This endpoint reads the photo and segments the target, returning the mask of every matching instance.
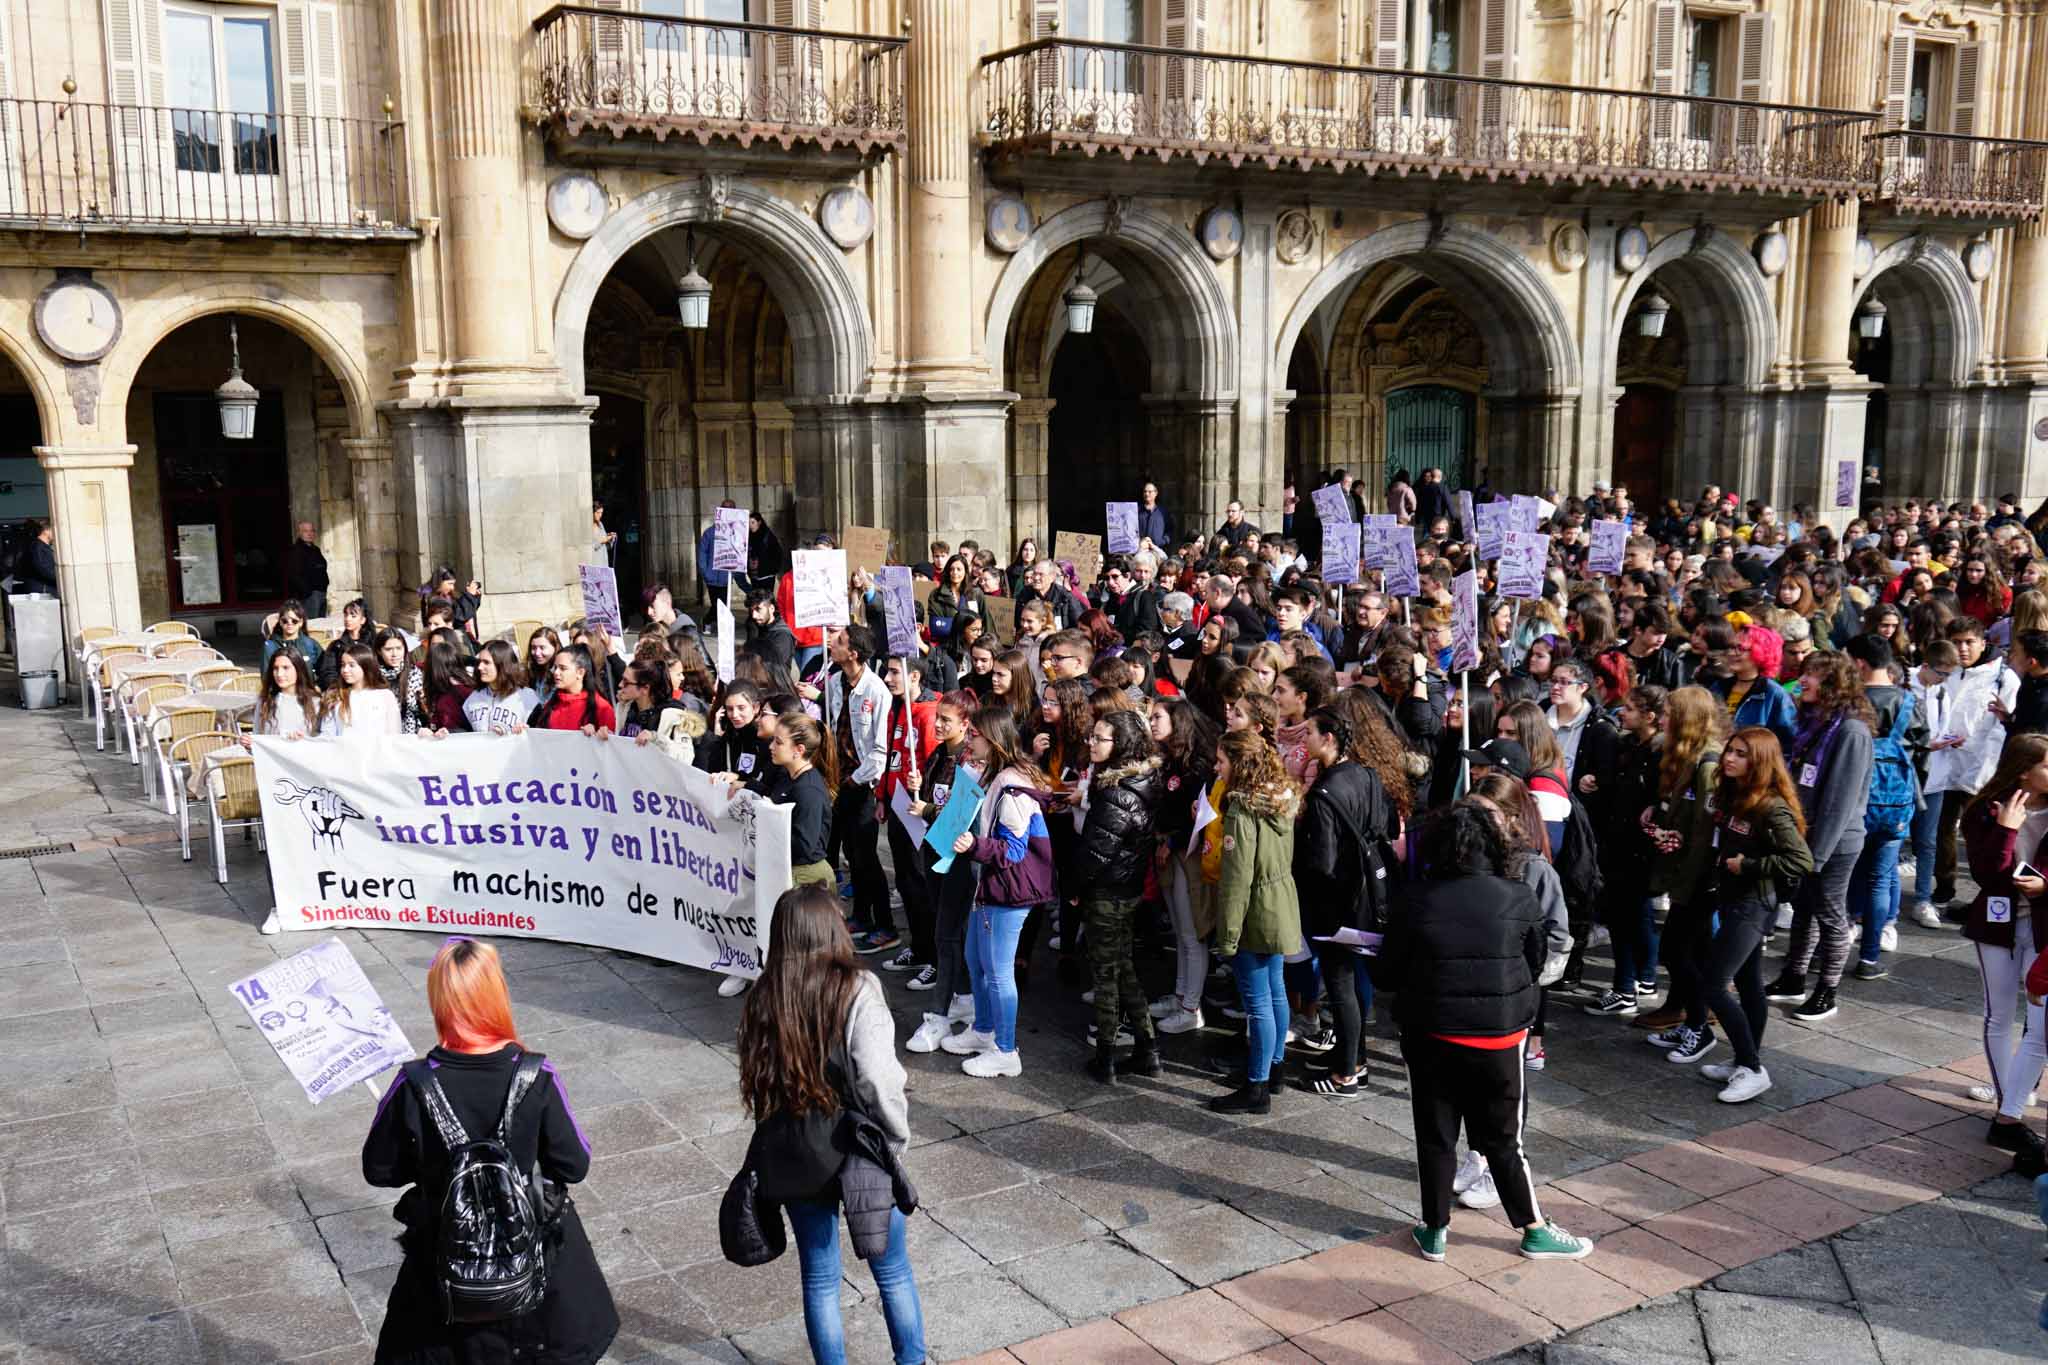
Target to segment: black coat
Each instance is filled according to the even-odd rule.
[[[1397,817],[1375,770],[1352,760],[1322,770],[1308,792],[1296,830],[1292,864],[1304,934],[1328,936],[1341,927],[1368,928],[1370,901],[1361,868],[1363,860],[1360,840],[1392,840]]]
[[[54,596],[58,594],[58,573],[53,550],[50,544],[37,537],[31,539],[19,552],[13,569],[16,580],[15,591],[23,594],[40,593]]]
[[[1691,684],[1693,671],[1690,659],[1668,643],[1640,658],[1627,655],[1634,685],[1653,685],[1672,690]]]
[[[696,741],[694,754],[695,766],[706,773],[730,772],[738,774],[749,790],[762,791],[770,781],[771,768],[766,745],[752,724],[740,732],[708,733]]]
[[[513,1360],[551,1365],[586,1365],[602,1356],[619,1330],[618,1313],[572,1202],[564,1205],[544,1302],[539,1312],[499,1324],[447,1325],[441,1311],[433,1233],[447,1167],[446,1151],[414,1088],[402,1078],[394,1081],[376,1115],[362,1153],[364,1179],[375,1187],[409,1187],[394,1209],[404,1254],[378,1341],[376,1361],[438,1365],[509,1365]],[[537,1162],[543,1175],[566,1186],[587,1176],[591,1156],[550,1063],[520,1104],[509,1132],[510,1152],[523,1169]],[[492,1054],[470,1055],[435,1048],[428,1057],[455,1113],[472,1137],[494,1132],[521,1050],[512,1044]]]
[[[1063,889],[1068,895],[1090,893],[1104,898],[1125,899],[1142,895],[1154,848],[1154,815],[1165,792],[1164,763],[1155,756],[1131,766],[1103,774],[1091,788],[1086,818],[1071,864],[1072,878]]]
[[[1531,1026],[1540,994],[1536,982],[1547,953],[1544,915],[1532,892],[1520,883],[1487,875],[1409,883],[1395,903],[1381,948],[1370,969],[1376,985],[1397,993],[1396,1015],[1405,1036],[1449,1035],[1500,1037]]]
[[[302,600],[313,594],[326,592],[329,585],[329,569],[323,553],[317,546],[295,539],[286,553],[286,588],[291,597]]]

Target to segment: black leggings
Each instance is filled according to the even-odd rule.
[[[1720,1020],[1734,1051],[1737,1066],[1760,1068],[1760,1043],[1768,1018],[1762,966],[1763,948],[1775,923],[1776,903],[1753,900],[1719,908],[1719,926],[1700,964],[1700,982],[1703,999],[1689,1007],[1687,1023],[1696,1028],[1704,1026],[1709,1009]]]
[[[1701,973],[1712,939],[1714,906],[1705,897],[1681,904],[1675,901],[1666,921],[1661,942],[1661,955],[1673,984],[1665,1006],[1684,1010],[1690,1020],[1695,1006],[1704,1000]]]
[[[873,788],[850,782],[841,785],[832,812],[833,832],[847,856],[853,889],[853,923],[863,929],[893,929],[888,885],[879,854],[875,796]]]
[[[916,964],[936,966],[934,902],[918,849],[899,820],[891,816],[887,817],[887,834],[897,887],[902,899],[910,932],[910,947]]]
[[[1316,945],[1323,987],[1334,1018],[1336,1045],[1331,1055],[1332,1075],[1352,1076],[1357,1073],[1363,1053],[1362,1037],[1365,1015],[1371,1008],[1373,987],[1365,969],[1366,959],[1346,946],[1332,943]]]

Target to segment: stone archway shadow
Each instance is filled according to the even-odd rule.
[[[1984,346],[1984,324],[1976,287],[1956,250],[1929,237],[1917,236],[1896,241],[1878,253],[1870,272],[1858,283],[1851,300],[1851,316],[1878,283],[1883,280],[1888,295],[1909,305],[1906,315],[1887,318],[1887,326],[1898,329],[1894,336],[1912,336],[1916,345],[1926,347],[1925,376],[1928,382],[1957,387],[1970,383]]]
[[[1665,271],[1661,286],[1675,295],[1686,317],[1688,345],[1702,351],[1692,359],[1699,382],[1757,388],[1764,383],[1777,348],[1777,317],[1767,282],[1751,254],[1726,234],[1708,230],[1702,243],[1699,229],[1685,229],[1662,238],[1650,252],[1643,265],[1626,278],[1610,313],[1604,380],[1611,389],[1615,384],[1620,340],[1637,297],[1659,271]]]

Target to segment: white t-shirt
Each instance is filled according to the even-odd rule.
[[[259,725],[258,734],[271,736],[311,735],[316,732],[316,727],[307,715],[297,696],[281,692],[275,701],[274,715],[268,724]]]
[[[531,688],[521,687],[500,698],[482,687],[471,693],[464,702],[463,712],[473,732],[499,735],[511,734],[514,725],[523,725],[539,702],[539,697]]]
[[[349,697],[349,717],[345,726],[337,713],[329,712],[323,715],[319,733],[324,736],[338,736],[345,733],[396,736],[402,732],[397,700],[389,689],[382,686],[356,689]]]

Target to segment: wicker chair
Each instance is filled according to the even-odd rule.
[[[230,680],[220,686],[219,690],[244,693],[250,695],[261,695],[263,680],[260,674],[249,672],[237,672]]]
[[[180,774],[168,751],[180,740],[215,730],[216,718],[212,711],[204,707],[166,707],[160,702],[148,721],[145,731],[149,741],[149,760],[145,766],[145,773],[154,775],[145,782],[145,793],[152,799],[161,799],[169,816],[177,814],[176,799],[173,790],[178,784]],[[151,793],[153,784],[160,789]]]
[[[209,658],[220,657],[216,649],[200,641],[195,640],[189,643],[174,645],[164,650],[159,657],[168,659],[183,658]]]
[[[144,676],[130,679],[127,689],[126,715],[130,748],[131,763],[141,766],[145,799],[154,800],[156,752],[150,740],[151,728],[155,723],[155,709],[160,704],[188,694],[189,690],[181,679]],[[148,763],[143,761],[142,752],[145,748],[150,751]]]
[[[152,671],[145,660],[144,666],[123,672],[115,670],[116,684],[113,690],[114,714],[119,726],[114,731],[116,753],[122,752],[123,735],[133,763],[140,762],[135,753],[137,742],[137,716],[134,703],[135,696],[144,687],[162,683],[181,683],[180,679],[170,674]]]
[[[243,675],[240,669],[233,664],[224,662],[219,667],[206,669],[192,675],[191,682],[194,691],[226,690],[229,683]]]
[[[198,630],[188,623],[180,621],[162,621],[146,627],[146,633],[157,635],[181,635],[198,638]]]
[[[212,838],[216,881],[224,886],[227,881],[225,834],[232,827],[254,832],[259,849],[264,847],[262,814],[253,756],[227,758],[216,768],[216,781],[208,783],[206,792],[209,820],[209,833]]]
[[[92,696],[95,727],[96,750],[105,751],[108,711],[113,702],[113,695],[119,681],[113,668],[114,661],[125,658],[140,658],[143,652],[139,646],[114,646],[100,652],[95,684],[88,689]]]
[[[332,643],[334,633],[329,631],[307,627],[305,631],[306,635],[320,645],[323,651]]]
[[[78,677],[89,679],[90,671],[87,666],[92,644],[96,641],[118,634],[115,628],[108,626],[92,626],[80,630],[74,643],[73,657],[78,666]],[[88,680],[80,687],[81,721],[89,721],[92,716],[94,688]]]
[[[521,660],[526,659],[531,637],[544,627],[545,623],[536,619],[526,619],[513,622],[511,627],[512,641]]]
[[[190,862],[192,855],[191,811],[194,798],[190,775],[200,770],[203,758],[214,751],[241,743],[239,737],[227,731],[205,730],[178,739],[169,746],[168,760],[173,769],[182,772],[182,779],[172,783],[172,810],[177,820],[182,858]]]

